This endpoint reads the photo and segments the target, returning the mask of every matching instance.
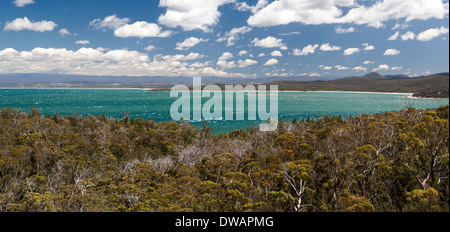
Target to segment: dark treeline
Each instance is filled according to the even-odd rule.
[[[377,73],[370,73],[360,77],[355,77],[343,78],[330,81],[276,81],[268,84],[278,85],[280,90],[284,91],[288,90],[301,91],[352,91],[377,92],[423,93],[432,92],[439,93],[439,92],[443,93],[449,90],[449,77],[446,73],[427,76],[410,78],[411,77],[393,77],[383,76]],[[445,98],[445,96],[438,96],[440,98]]]
[[[420,92],[413,94],[413,97],[417,97],[432,98],[449,98],[449,90],[443,90],[441,91],[432,91]]]
[[[111,119],[104,116],[92,116],[84,118],[72,116],[43,116],[34,108],[30,114],[4,107],[0,114],[0,211],[40,212],[45,211],[82,212],[116,211],[123,212],[148,211],[154,212],[175,211],[198,212],[330,212],[366,212],[449,211],[449,105],[437,109],[419,110],[410,108],[403,111],[353,117],[346,119],[338,117],[327,117],[311,120],[280,123],[275,132],[260,132],[257,128],[247,131],[241,130],[214,136],[207,125],[198,130],[187,123],[166,122],[160,123],[138,119]]]

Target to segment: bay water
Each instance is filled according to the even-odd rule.
[[[8,107],[18,109],[24,112],[30,112],[32,107],[37,107],[43,115],[47,114],[52,116],[57,113],[64,116],[73,115],[83,117],[91,115],[105,115],[111,118],[122,119],[125,113],[134,118],[152,119],[157,122],[171,121],[170,107],[178,98],[170,98],[170,92],[155,92],[142,89],[0,89],[0,108]],[[308,118],[322,117],[327,115],[347,117],[362,114],[373,114],[388,111],[395,111],[410,106],[420,109],[434,108],[449,104],[449,99],[413,99],[410,94],[343,92],[279,92],[279,120],[284,121],[300,120]],[[217,120],[208,122],[213,130],[213,134],[225,133],[235,130],[258,126],[262,121],[234,121]],[[197,127],[201,126],[202,122],[195,122],[190,122]],[[202,99],[203,103],[209,99]]]

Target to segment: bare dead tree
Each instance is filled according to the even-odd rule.
[[[202,160],[205,156],[203,150],[197,146],[193,145],[190,145],[185,148],[179,147],[175,150],[177,150],[179,160],[186,165],[192,167],[201,162]]]
[[[285,179],[290,185],[294,190],[294,191],[296,194],[296,198],[297,204],[294,208],[296,212],[300,212],[301,208],[303,207],[302,200],[303,195],[305,191],[306,185],[306,181],[305,181],[301,179],[299,181],[297,185],[297,183],[286,171],[284,174]]]
[[[296,204],[294,207],[295,212],[301,212],[302,209],[306,207],[312,207],[316,209],[317,209],[314,205],[310,204],[305,204],[303,201],[307,188],[306,186],[307,182],[298,175],[292,176],[294,175],[289,174],[287,167],[284,167],[284,177],[285,179],[295,192]]]
[[[152,159],[148,160],[147,160],[150,164],[154,171],[165,174],[166,173],[171,169],[173,168],[175,164],[171,157],[167,157],[155,159],[153,161]]]
[[[416,99],[408,95],[405,95],[403,98],[401,104],[400,102],[401,109],[405,109],[412,108],[414,106]]]
[[[286,132],[287,133],[292,133],[296,130],[297,126],[294,124],[290,122],[287,122],[283,124],[283,128]]]

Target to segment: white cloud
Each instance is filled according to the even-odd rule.
[[[242,68],[245,67],[253,65],[259,63],[256,61],[251,59],[248,59],[244,60],[239,60],[238,63],[238,67]]]
[[[234,2],[234,0],[160,0],[159,6],[167,9],[166,13],[160,16],[158,20],[160,24],[173,28],[179,26],[185,31],[200,30],[207,32],[211,31],[210,27],[216,25],[218,22],[221,14],[218,9],[218,7],[228,3]]]
[[[336,69],[341,70],[348,70],[349,68],[344,66],[338,65],[334,66]]]
[[[449,9],[449,5],[441,0],[412,0],[408,1],[390,0],[385,0],[381,1],[378,1],[371,5],[367,6],[362,4],[352,9],[344,16],[338,19],[337,21],[343,23],[353,23],[361,25],[365,24],[374,28],[384,27],[383,23],[389,20],[394,19],[398,20],[403,18],[407,22],[414,20],[426,20],[432,18],[443,19],[448,13]]]
[[[13,4],[14,3],[17,7],[24,7],[26,5],[35,3],[34,2],[34,0],[14,0]]]
[[[269,76],[274,77],[272,76],[283,77],[294,76],[295,74],[291,72],[292,73],[288,73],[284,71],[286,70],[274,70],[274,71],[266,73],[264,74],[267,76]],[[305,72],[305,76],[307,75]]]
[[[348,28],[342,28],[341,26],[337,26],[339,27],[335,28],[335,32],[339,34],[343,34],[348,33],[355,32],[355,28],[352,27]]]
[[[240,11],[252,11],[250,12],[255,13],[257,12],[263,8],[268,4],[268,1],[266,0],[258,0],[257,4],[254,6],[250,6],[245,2],[240,2],[236,3],[237,9]]]
[[[73,50],[49,48],[36,48],[30,51],[17,51],[11,48],[8,48],[4,50],[0,50],[0,73],[45,73],[62,74],[85,75],[124,76],[212,76],[235,77],[245,77],[249,76],[238,73],[230,73],[212,68],[208,67],[209,63],[198,63],[197,59],[203,58],[205,56],[197,53],[191,53],[188,55],[163,55],[159,54],[151,58],[146,54],[135,51],[121,50],[113,50],[109,51],[102,49],[84,48],[74,51]]]
[[[365,51],[370,51],[375,50],[375,47],[372,45],[367,44],[369,43],[364,43],[363,46],[365,47],[364,50]]]
[[[238,54],[239,56],[243,56],[248,54],[248,51],[244,50],[241,50]]]
[[[66,37],[64,36],[69,36],[72,34],[67,30],[69,29],[63,28],[61,29],[60,29],[58,33],[61,35],[59,36]]]
[[[391,70],[398,71],[400,71],[402,68],[402,66],[394,66],[396,67],[392,67]]]
[[[270,66],[278,64],[278,60],[277,60],[273,58],[269,60],[263,65],[266,66]]]
[[[313,77],[317,77],[322,75],[320,74],[315,72],[310,74],[309,75],[309,76]]]
[[[336,6],[349,6],[353,5],[353,0],[338,1],[330,0],[317,2],[316,0],[305,0],[301,1],[295,0],[277,0],[269,4],[262,9],[254,13],[248,20],[248,25],[256,27],[262,27],[282,25],[288,24],[294,22],[300,22],[306,24],[313,24],[334,23],[336,22],[336,18],[342,15],[342,11]]]
[[[63,73],[82,74],[92,74],[98,71],[98,75],[106,74],[106,72],[110,75],[121,75],[115,72],[125,73],[119,69],[112,71],[114,65],[108,65],[117,62],[125,62],[132,63],[136,61],[141,62],[148,61],[148,56],[135,52],[131,52],[123,50],[118,50],[110,51],[105,53],[91,48],[81,48],[77,51],[73,51],[64,49],[46,48],[36,48],[30,51],[24,51],[20,52],[16,51],[6,57],[4,55],[0,55],[0,63],[17,63],[13,70],[8,70],[13,73],[21,72],[26,73],[36,72],[41,73],[50,73],[56,70],[63,70]],[[6,70],[0,70],[0,72],[4,72]],[[104,68],[108,66],[108,70]],[[101,62],[94,62],[96,61],[103,61]]]
[[[201,68],[209,66],[211,62],[208,61],[204,62],[198,62],[198,61],[194,63],[189,65],[189,67],[197,68]]]
[[[385,64],[382,64],[380,65],[376,68],[373,69],[373,72],[376,72],[382,70],[389,70],[390,68],[389,66]]]
[[[409,28],[409,25],[405,23],[402,24],[396,23],[392,29],[393,30],[400,29],[404,29]]]
[[[75,42],[76,44],[80,44],[85,45],[87,44],[90,44],[90,41],[86,40],[80,40]]]
[[[177,62],[182,61],[187,61],[199,59],[204,57],[205,56],[198,53],[194,53],[192,52],[186,56],[184,55],[165,55],[159,54],[154,57],[160,58],[167,61],[175,61]]]
[[[222,67],[223,68],[232,68],[236,67],[235,61],[229,61],[229,62],[225,60],[219,60],[217,63],[217,65]]]
[[[397,31],[397,32],[388,38],[388,40],[392,41],[393,40],[397,40],[400,34],[399,35],[399,31]]]
[[[432,28],[422,32],[417,35],[417,40],[422,41],[429,41],[441,35],[450,33],[449,32],[449,29],[444,27],[440,27],[442,28]]]
[[[264,57],[266,55],[263,53],[261,53],[257,56],[260,57]]]
[[[351,0],[324,0],[320,1],[314,0],[275,0],[260,10],[254,12],[252,16],[248,19],[248,25],[256,27],[263,27],[283,25],[295,22],[317,25],[322,24],[345,23],[352,23],[360,25],[366,25],[377,28],[384,27],[384,22],[391,20],[405,19],[405,23],[414,20],[426,20],[432,18],[442,19],[448,15],[449,5],[441,0],[412,0],[408,1],[390,0],[377,1],[370,5],[364,4],[358,4]],[[344,11],[341,7],[349,7],[350,9],[347,14],[343,15]]]
[[[294,32],[284,33],[278,33],[278,35],[285,36],[296,35],[300,35],[301,33],[297,31],[292,31]]]
[[[238,28],[234,28],[225,34],[225,36],[221,37],[215,41],[220,42],[227,41],[227,46],[233,46],[235,43],[235,41],[239,40],[241,35],[245,34],[251,31],[252,29],[253,28],[246,26],[245,26]]]
[[[227,40],[229,38],[225,37],[220,37],[215,41],[218,42],[223,42]],[[220,34],[217,35],[220,36]],[[234,45],[234,44],[235,43],[231,44]]]
[[[172,35],[174,33],[171,31],[165,31],[163,32],[161,27],[156,24],[142,21],[139,21],[132,24],[127,24],[119,27],[114,31],[114,35],[117,37],[123,38],[132,37],[144,38],[149,37],[168,37]]]
[[[247,26],[242,26],[244,27],[234,28],[225,34],[228,36],[233,36],[245,34],[250,32],[251,30],[252,32],[252,28]]]
[[[342,47],[338,46],[332,46],[328,43],[324,44],[323,43],[320,47],[320,50],[323,51],[336,51],[341,50]]]
[[[346,55],[346,56],[354,54],[360,52],[360,49],[358,48],[349,48],[344,51],[344,55]]]
[[[362,63],[366,65],[369,64],[373,64],[376,62],[372,61],[367,61],[369,60],[365,61]]]
[[[258,47],[269,48],[279,48],[282,50],[287,50],[287,46],[281,41],[283,41],[282,39],[278,39],[274,37],[270,36],[267,37],[261,40],[259,38],[255,38],[252,42],[253,45]]]
[[[111,50],[113,51],[109,51],[103,55],[103,56],[109,60],[110,60],[118,62],[122,61],[129,62],[134,61],[145,62],[149,60],[148,56],[144,54],[135,51],[121,50]]]
[[[202,42],[206,42],[209,40],[207,39],[202,39],[194,37],[189,37],[191,38],[188,38],[181,43],[178,42],[176,45],[177,45],[176,50],[183,50],[185,51],[192,47],[193,47]]]
[[[401,53],[399,50],[395,49],[387,49],[384,54],[386,56],[390,56],[397,55]]]
[[[414,40],[415,38],[415,33],[414,33],[410,31],[406,32],[403,36],[402,34],[401,38],[403,41],[410,40]]]
[[[354,71],[359,72],[360,71],[367,72],[367,68],[362,66],[357,66],[353,68]]]
[[[219,56],[219,60],[227,60],[233,58],[233,54],[229,52],[224,52],[221,56],[220,58]]]
[[[265,76],[269,76],[274,77],[274,76],[281,77],[293,76],[293,73],[279,73],[275,71],[272,72],[266,73],[265,72]]]
[[[301,50],[299,49],[295,49],[293,50],[293,54],[296,56],[305,56],[309,54],[313,54],[315,53],[315,49],[316,49],[320,46],[317,44],[313,45],[308,45]]]
[[[108,16],[103,19],[96,19],[91,21],[89,25],[94,28],[96,29],[105,30],[107,29],[114,30],[129,23],[131,20],[128,18],[118,18],[117,15],[112,15]]]
[[[147,46],[144,48],[144,50],[149,51],[149,52],[157,49],[155,46],[151,45]]]
[[[102,52],[109,51],[110,49],[105,48],[101,47],[97,47],[96,50]]]
[[[36,22],[32,22],[26,17],[22,18],[16,18],[14,21],[6,23],[4,29],[6,31],[14,31],[29,30],[38,32],[53,31],[57,26],[57,24],[52,21],[44,21],[46,20]]]
[[[279,57],[283,56],[281,52],[277,50],[273,51],[273,53],[272,51],[271,56],[275,57]]]
[[[365,46],[364,50],[367,51],[375,50],[375,47],[372,45],[370,45],[366,47]]]
[[[229,52],[224,52],[218,60],[217,65],[222,67],[223,68],[232,68],[236,67],[235,61],[226,61],[233,58],[233,54]]]
[[[181,59],[185,60],[194,60],[204,58],[205,56],[201,54],[192,52],[186,56],[184,56],[185,57]],[[180,55],[182,56],[184,55]]]

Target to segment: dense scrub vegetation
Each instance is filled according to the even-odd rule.
[[[449,77],[444,74],[439,74],[421,77],[416,77],[412,78],[408,77],[384,77],[377,73],[370,73],[360,77],[353,77],[338,79],[330,81],[277,81],[268,84],[278,85],[280,91],[284,91],[288,90],[295,91],[352,91],[375,92],[389,92],[412,93],[425,93],[427,92],[444,93],[444,95],[439,97],[445,98],[445,91],[449,91]]]
[[[259,132],[256,128],[248,131],[241,130],[214,136],[208,126],[198,130],[187,123],[166,122],[160,123],[138,119],[110,119],[105,116],[77,117],[43,116],[34,108],[31,113],[24,113],[5,107],[0,113],[0,211],[118,211],[122,212],[139,211],[156,211],[233,212],[288,211],[292,212],[359,211],[365,212],[414,211],[449,211],[449,105],[437,109],[423,110],[410,109],[373,115],[363,115],[346,119],[338,117],[327,117],[299,122],[280,123],[275,132]]]
[[[419,92],[414,94],[413,97],[433,98],[449,98],[449,90],[447,89],[448,90],[436,91],[431,91]]]

